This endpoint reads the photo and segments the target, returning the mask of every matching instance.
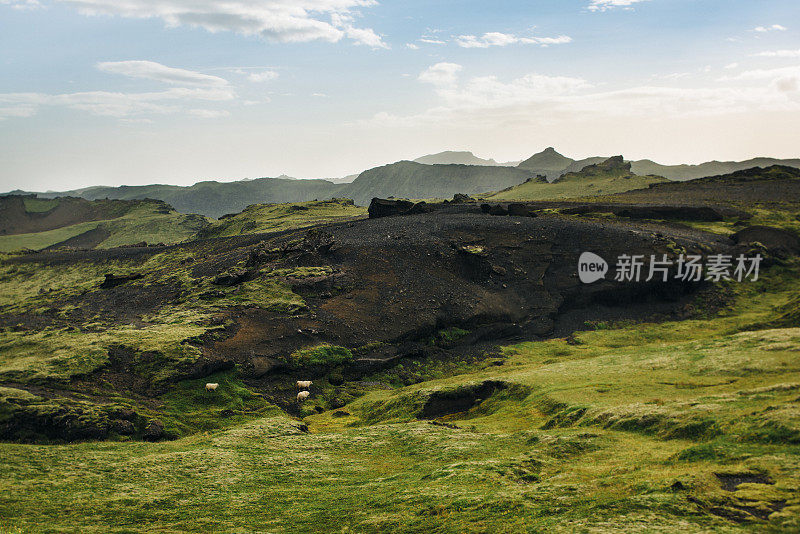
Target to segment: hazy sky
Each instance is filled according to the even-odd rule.
[[[570,157],[621,154],[630,159],[651,158],[663,163],[749,158],[753,156],[800,157],[800,8],[798,0],[521,0],[513,1],[381,0],[0,0],[0,189],[61,190],[100,184],[192,183],[206,179],[228,180],[266,176],[337,177],[382,164],[444,150],[466,150],[501,161],[520,159],[551,145]]]

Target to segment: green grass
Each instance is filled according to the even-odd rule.
[[[413,360],[338,387],[316,378],[302,421],[283,415],[233,369],[185,381],[146,401],[101,383],[68,381],[104,365],[111,344],[132,348],[131,369],[155,385],[171,384],[199,356],[203,346],[184,342],[215,331],[205,322],[226,306],[251,305],[293,314],[306,306],[283,280],[330,274],[324,266],[266,271],[236,288],[213,286],[210,277],[195,278],[185,250],[172,250],[131,262],[77,263],[65,266],[0,262],[0,314],[51,320],[51,326],[30,330],[10,327],[0,332],[0,425],[14,417],[71,417],[77,426],[107,419],[113,410],[132,405],[144,419],[158,417],[175,441],[149,443],[112,435],[112,441],[49,445],[0,443],[0,532],[441,532],[797,532],[800,528],[800,326],[798,311],[799,260],[771,266],[757,282],[726,285],[732,304],[718,313],[673,323],[604,323],[566,338],[511,345],[490,359]],[[101,315],[86,317],[77,330],[59,326],[59,318],[79,317],[78,300],[92,295],[108,271],[145,273],[129,287],[143,291],[154,284],[170,282],[183,288],[179,298],[130,324],[114,323]],[[441,416],[437,426],[418,419],[431,397],[458,397],[490,379],[506,385],[467,411]],[[297,365],[335,369],[367,350],[322,345],[297,349],[291,356]],[[57,400],[9,383],[35,384],[60,382],[69,396]],[[447,328],[430,337],[433,345],[451,345],[469,332]],[[723,490],[719,476],[739,477],[744,482],[732,491]],[[334,397],[348,405],[313,415],[315,405],[328,406]],[[205,382],[219,382],[216,392],[205,391]],[[200,298],[208,291],[222,291],[222,297]],[[756,483],[765,477],[775,484]]]
[[[138,532],[144,528],[170,532],[394,532],[619,532],[796,531],[800,526],[800,362],[800,327],[752,330],[778,315],[796,296],[797,264],[775,267],[760,282],[735,286],[736,304],[718,316],[679,322],[614,325],[561,339],[507,346],[501,367],[480,361],[461,369],[462,373],[391,390],[373,390],[343,408],[349,415],[337,417],[330,411],[305,418],[312,433],[302,433],[299,422],[280,415],[229,371],[204,379],[187,381],[161,398],[171,432],[201,431],[170,443],[92,442],[54,446],[0,444],[5,467],[0,477],[0,528],[12,532]],[[442,418],[451,426],[435,426],[416,419],[431,392],[452,392],[489,379],[510,384],[467,412]],[[326,361],[342,352],[334,347],[314,348],[306,355]],[[733,492],[723,489],[717,474],[746,478]],[[216,393],[204,391],[205,381],[221,383]],[[774,484],[746,482],[758,476],[767,476]],[[755,511],[768,519],[760,519],[745,510]]]
[[[331,368],[352,362],[354,358],[353,353],[348,349],[344,347],[323,344],[316,346],[298,350],[292,353],[289,357],[287,362],[291,368],[302,369],[300,368],[316,367]]]
[[[352,201],[348,199],[329,199],[331,200],[302,202],[287,204],[257,204],[249,206],[240,213],[222,218],[212,226],[201,232],[201,237],[218,237],[271,232],[304,227],[365,216],[367,212],[365,207],[354,206]]]
[[[203,228],[209,224],[209,220],[202,216],[182,214],[174,211],[164,214],[161,206],[147,203],[140,203],[121,216],[112,219],[84,222],[47,231],[31,233],[0,236],[0,252],[11,252],[25,249],[40,250],[59,243],[88,231],[99,227],[111,234],[95,248],[107,248],[144,242],[151,244],[163,243],[170,244],[181,242],[193,236]],[[46,211],[43,203],[53,203],[57,200],[24,199],[29,212],[28,204],[32,202],[34,207]]]
[[[37,250],[43,249],[66,240],[98,227],[101,223],[98,221],[90,221],[47,231],[41,232],[0,236],[0,252],[10,252],[19,251],[24,249]]]
[[[186,380],[179,383],[177,387],[161,397],[164,407],[165,430],[172,435],[184,435],[202,431],[209,431],[239,425],[256,417],[275,416],[282,414],[280,409],[269,403],[242,383],[236,371],[232,370],[211,375],[202,379]],[[205,387],[206,382],[219,384],[216,390],[208,391]]]
[[[59,205],[59,200],[55,199],[45,199],[25,197],[23,201],[26,213],[46,213]]]
[[[553,200],[619,193],[631,190],[646,188],[651,184],[666,181],[662,178],[650,176],[626,175],[615,173],[608,173],[594,176],[566,175],[554,183],[545,183],[530,181],[506,190],[485,196],[486,200],[518,200],[522,201]]]

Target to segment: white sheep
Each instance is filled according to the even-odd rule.
[[[219,385],[218,383],[206,383],[205,387],[207,391],[215,391]]]
[[[304,401],[310,396],[310,392],[308,391],[300,391],[297,395],[297,402],[300,403]]]
[[[312,381],[308,380],[304,381],[298,380],[296,383],[297,388],[302,390],[303,389],[309,389],[313,383]]]

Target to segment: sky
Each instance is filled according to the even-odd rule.
[[[524,159],[550,145],[571,158],[622,154],[628,159],[650,159],[667,164],[746,159],[757,156],[800,158],[800,1],[781,0],[227,0],[0,0],[0,190],[67,190],[94,185],[189,184],[204,180],[224,181],[282,175],[304,178],[337,178],[375,166],[446,150],[469,150],[481,157],[505,161]]]

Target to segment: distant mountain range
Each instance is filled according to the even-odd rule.
[[[189,186],[157,185],[108,187],[103,186],[60,192],[36,193],[39,198],[78,197],[89,200],[108,199],[132,200],[150,198],[164,201],[183,213],[197,213],[217,218],[226,214],[240,212],[251,204],[297,202],[338,197],[351,198],[359,205],[367,205],[373,197],[437,198],[450,198],[456,193],[476,194],[494,191],[522,183],[532,176],[528,171],[512,167],[467,165],[428,165],[407,161],[403,161],[364,171],[350,183],[337,183],[327,180],[304,180],[287,178],[264,178],[232,182],[205,181]],[[13,191],[12,195],[27,194],[22,191]]]
[[[616,156],[596,163],[585,165],[577,172],[566,172],[548,183],[545,179],[532,179],[486,197],[491,200],[557,200],[588,196],[612,194],[650,187],[653,184],[669,182],[665,177],[647,175],[641,176],[632,172],[630,162],[625,162],[622,156]],[[538,164],[559,161],[551,154],[547,154],[534,163]]]
[[[421,157],[414,161],[401,161],[367,170],[359,174],[335,179],[296,179],[283,175],[276,178],[262,178],[232,182],[203,181],[190,186],[156,185],[111,187],[99,186],[68,191],[37,193],[40,199],[69,196],[87,199],[112,199],[133,200],[149,198],[164,201],[183,213],[197,213],[216,218],[228,213],[238,213],[251,204],[299,202],[335,198],[351,198],[359,205],[366,205],[374,197],[435,198],[451,198],[455,193],[480,194],[503,190],[523,183],[537,176],[545,176],[550,183],[567,174],[580,172],[584,167],[604,162],[610,158],[599,156],[576,160],[563,155],[550,147],[520,162],[497,163],[492,159],[478,158],[470,152],[448,151]],[[749,168],[782,165],[800,168],[800,159],[756,158],[740,162],[709,162],[696,165],[661,165],[650,160],[629,161],[632,174],[644,177],[657,176],[679,181],[729,173]],[[9,194],[31,194],[23,191],[14,191]]]
[[[683,181],[710,176],[726,174],[755,167],[766,167],[778,165],[800,168],[800,159],[756,158],[738,162],[730,161],[726,162],[714,161],[693,165],[662,165],[647,159],[630,161],[632,173],[640,176],[653,175],[661,176],[674,181]],[[549,147],[543,151],[534,155],[520,163],[518,167],[546,176],[551,181],[566,173],[581,171],[586,166],[600,163],[607,160],[611,156],[599,156],[576,160],[562,155],[553,148]]]
[[[436,164],[441,164],[445,165],[450,164],[474,165],[483,166],[496,166],[515,167],[519,165],[521,161],[505,162],[499,163],[492,159],[483,159],[476,156],[468,151],[445,151],[439,153],[423,156],[414,160],[413,162],[431,165]]]

